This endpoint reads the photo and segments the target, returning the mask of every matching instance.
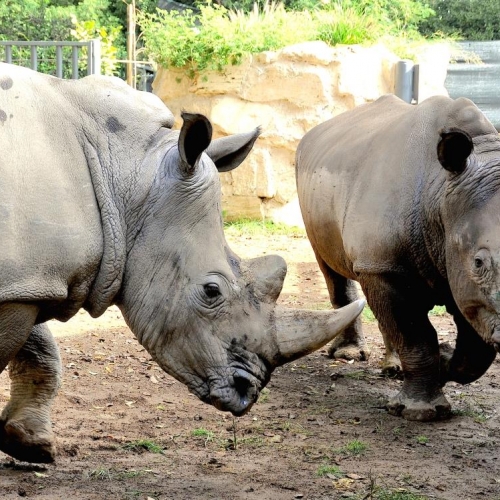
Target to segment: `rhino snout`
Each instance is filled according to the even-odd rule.
[[[496,351],[500,353],[500,332],[499,330],[495,330],[492,335],[492,342],[496,350]]]
[[[213,406],[222,411],[229,411],[236,416],[241,416],[248,412],[257,399],[262,385],[258,378],[243,369],[235,368],[226,380],[219,380],[213,381],[210,385],[210,401]]]

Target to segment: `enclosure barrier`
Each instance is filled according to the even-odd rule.
[[[409,103],[418,103],[419,97],[419,65],[414,63],[410,60],[401,60],[396,64],[395,75],[395,95]]]
[[[55,48],[55,77],[64,78],[64,65],[63,48],[67,47],[71,47],[71,56],[70,60],[71,66],[71,79],[79,79],[79,67],[80,51],[85,48],[87,52],[87,75],[96,74],[101,74],[101,59],[100,40],[97,39],[93,40],[79,42],[65,41],[0,41],[0,47],[4,46],[4,62],[13,64],[13,47],[21,48],[25,47],[30,49],[29,67],[35,71],[39,70],[38,48]]]

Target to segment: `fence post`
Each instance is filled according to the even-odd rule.
[[[94,74],[101,75],[101,43],[99,39],[89,40],[88,49],[88,62],[87,75]]]
[[[396,63],[395,84],[395,95],[407,102],[410,103],[412,102],[413,94],[413,73],[414,63],[410,60],[401,60]]]

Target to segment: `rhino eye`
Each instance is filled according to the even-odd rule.
[[[476,269],[481,269],[479,268],[483,267],[484,263],[482,259],[478,257],[475,257],[474,261],[474,265]]]
[[[218,284],[214,283],[209,283],[204,285],[204,291],[207,296],[212,299],[217,297],[221,295],[220,289]]]

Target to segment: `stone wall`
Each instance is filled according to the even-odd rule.
[[[294,157],[298,142],[309,129],[333,116],[375,99],[384,94],[394,92],[394,67],[399,58],[381,45],[372,47],[346,46],[332,48],[321,42],[308,42],[288,47],[276,52],[265,52],[248,58],[243,64],[228,68],[224,74],[209,73],[193,81],[180,70],[158,70],[152,89],[166,104],[177,118],[176,127],[180,126],[180,112],[184,110],[202,113],[210,119],[214,127],[214,137],[247,131],[259,125],[263,131],[252,152],[242,166],[231,172],[221,174],[223,199],[223,209],[228,217],[262,217],[292,225],[302,225],[295,184]],[[420,63],[420,93],[425,97],[435,94],[446,94],[444,83],[449,55],[445,46],[433,46],[431,50],[422,51]]]

